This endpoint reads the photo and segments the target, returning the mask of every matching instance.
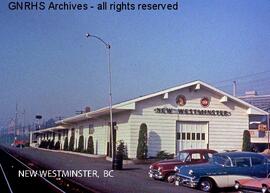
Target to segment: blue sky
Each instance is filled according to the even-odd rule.
[[[114,11],[98,11],[93,9],[85,11],[12,11],[8,9],[8,1],[0,1],[0,40],[1,44],[0,57],[0,111],[1,115],[0,125],[4,125],[8,119],[14,117],[16,101],[19,105],[20,112],[25,109],[27,122],[33,122],[35,114],[42,114],[45,119],[58,116],[69,116],[82,109],[87,105],[94,109],[108,105],[108,84],[106,51],[103,45],[95,39],[86,39],[84,35],[86,31],[99,36],[112,44],[112,87],[114,103],[186,82],[199,79],[214,84],[220,81],[258,72],[270,71],[270,34],[270,0],[223,0],[181,0],[179,11],[123,11],[119,13]],[[71,2],[95,4],[101,1],[80,0]],[[269,93],[270,86],[261,88],[261,93]],[[251,89],[251,84],[246,84],[244,89]],[[161,1],[165,2],[176,2],[174,1]],[[143,1],[132,1],[138,3]]]

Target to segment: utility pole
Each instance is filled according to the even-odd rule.
[[[23,113],[23,122],[22,135],[23,141],[25,138],[25,113],[26,113],[24,108]]]
[[[14,132],[14,141],[17,139],[16,134],[17,134],[17,130],[18,118],[18,105],[16,101],[16,106],[15,119]]]
[[[233,96],[236,96],[236,81],[233,81]]]

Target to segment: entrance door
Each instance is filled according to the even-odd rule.
[[[208,123],[206,122],[177,122],[176,125],[176,135],[177,133],[176,142],[176,152],[186,149],[199,149],[204,148],[206,149],[208,145]]]

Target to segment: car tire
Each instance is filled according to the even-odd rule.
[[[213,192],[215,185],[214,181],[212,179],[208,178],[204,178],[200,180],[198,187],[199,189],[205,192]]]
[[[175,181],[175,177],[174,173],[170,173],[167,175],[166,176],[165,180],[169,183],[174,183]]]

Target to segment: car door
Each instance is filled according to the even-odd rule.
[[[262,158],[254,157],[252,159],[252,176],[256,177],[263,178],[267,177],[268,174],[270,169],[270,166],[266,159]]]
[[[228,172],[227,181],[228,184],[226,185],[229,187],[234,185],[235,181],[235,180],[243,178],[251,178],[252,174],[252,170],[251,159],[250,157],[238,157],[232,159],[233,166],[228,168],[227,169]]]

